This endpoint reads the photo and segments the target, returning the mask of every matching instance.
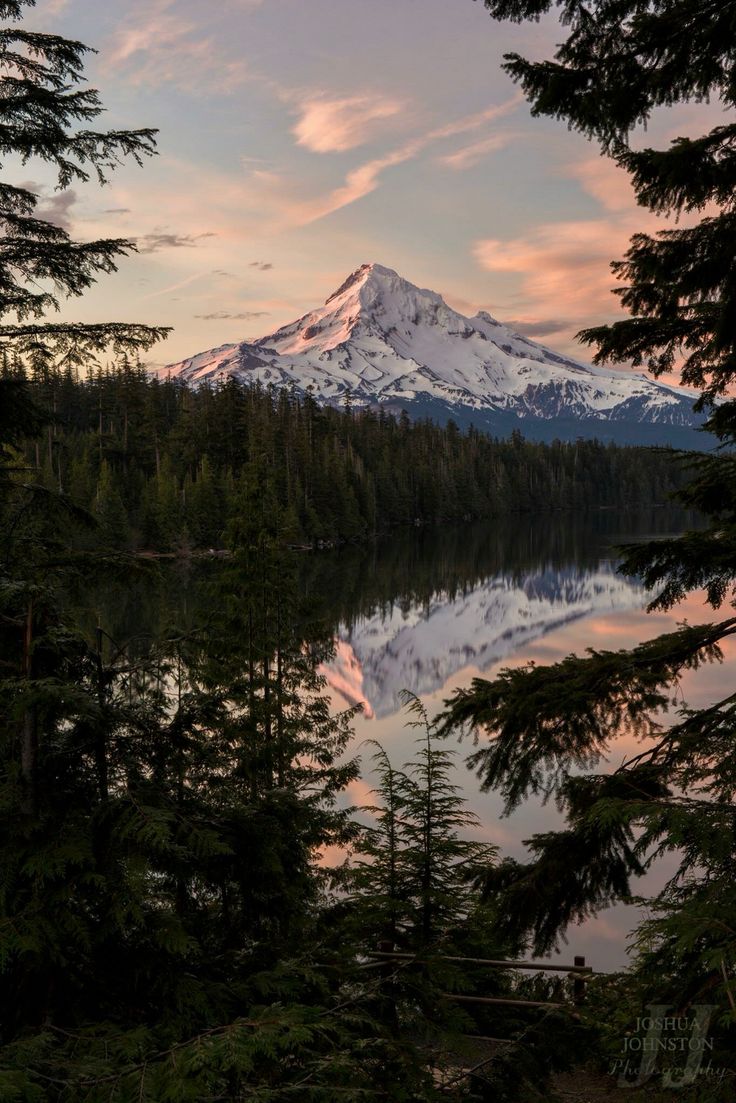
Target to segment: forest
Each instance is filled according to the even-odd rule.
[[[16,1103],[517,1103],[593,1098],[728,1103],[736,1081],[735,692],[716,683],[695,708],[683,696],[683,679],[728,658],[736,617],[715,612],[736,605],[736,371],[732,126],[655,151],[630,142],[630,131],[660,107],[718,96],[733,109],[733,4],[484,0],[495,19],[533,20],[559,5],[567,38],[550,61],[505,60],[536,113],[568,120],[630,174],[639,203],[658,213],[705,213],[700,221],[634,237],[624,260],[614,264],[629,319],[583,333],[598,358],[672,372],[697,389],[721,448],[691,457],[685,479],[670,454],[581,443],[541,446],[352,409],[321,409],[309,400],[236,385],[188,391],[138,367],[165,328],[128,322],[75,323],[59,311],[137,247],[133,239],[74,240],[29,183],[0,182],[0,809],[0,1100]],[[650,587],[652,610],[668,610],[697,593],[707,618],[622,650],[592,646],[554,663],[510,666],[453,691],[436,718],[407,693],[404,718],[416,736],[410,761],[397,762],[375,742],[353,747],[354,709],[335,711],[319,669],[332,647],[297,576],[296,562],[319,563],[319,545],[355,541],[346,560],[359,571],[369,538],[402,526],[446,525],[500,514],[659,504],[674,490],[701,526],[625,548],[621,570]],[[91,129],[103,106],[82,75],[88,46],[24,24],[32,0],[1,0],[2,157],[41,161],[63,191],[155,153],[155,131]],[[578,924],[636,896],[637,879],[664,857],[670,869],[645,900],[628,970],[603,976],[550,975],[543,960]],[[471,740],[465,761],[510,815],[527,799],[553,802],[559,825],[527,838],[523,858],[503,854],[453,779],[459,749],[447,738]],[[178,619],[135,610],[138,582],[169,567],[192,569],[192,596]],[[486,573],[489,550],[466,541],[462,570],[443,573],[448,590]],[[160,564],[158,555],[228,549],[213,562]],[[613,746],[622,731],[636,739],[637,751],[620,762]],[[431,582],[420,573],[400,593],[427,598]],[[74,592],[106,595],[80,617]],[[334,582],[337,606],[347,606],[352,579]],[[375,578],[365,600],[384,600],[388,582]],[[583,1070],[568,1092],[559,1074]]]
[[[132,612],[126,636],[118,622],[119,606],[160,565],[84,542],[91,518],[63,492],[29,479],[18,442],[43,434],[51,421],[17,380],[0,380],[4,411],[0,498],[3,521],[0,637],[2,741],[2,951],[4,995],[0,1047],[0,1098],[24,1100],[191,1100],[485,1099],[500,1091],[510,1099],[570,1064],[588,1028],[552,1005],[566,998],[566,981],[517,980],[502,971],[488,979],[454,958],[503,958],[522,952],[522,937],[496,935],[495,903],[483,887],[498,850],[476,839],[478,823],[451,778],[455,757],[416,698],[407,697],[407,722],[416,726],[416,751],[409,763],[393,763],[378,744],[362,751],[377,776],[369,807],[354,807],[349,791],[363,768],[352,745],[353,710],[334,712],[318,667],[330,655],[331,637],[310,627],[311,606],[296,581],[297,552],[285,546],[256,486],[239,520],[238,538],[228,559],[199,566],[187,617],[163,622],[140,644],[151,611]],[[490,1033],[510,1039],[505,1061],[475,1076],[471,1097],[456,1062],[474,1057],[466,1035]],[[489,1005],[457,1006],[455,991],[467,997],[550,1000],[543,1027]],[[74,614],[71,591],[106,591],[105,617],[90,625]],[[375,956],[381,946],[409,956],[393,964]]]
[[[217,387],[193,390],[129,364],[82,374],[50,368],[37,353],[26,368],[5,369],[5,377],[22,385],[47,419],[40,435],[25,438],[20,446],[25,462],[34,466],[46,488],[63,494],[97,521],[93,540],[115,548],[163,551],[220,548],[235,539],[244,510],[252,508],[255,494],[285,543],[310,546],[359,540],[403,526],[467,522],[513,512],[634,507],[667,503],[687,475],[671,450],[604,445],[590,440],[549,445],[527,442],[518,433],[508,440],[495,440],[482,433],[392,416],[380,410],[320,407],[306,396],[228,381]]]

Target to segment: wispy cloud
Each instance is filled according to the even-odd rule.
[[[473,143],[451,153],[438,157],[438,162],[445,167],[458,171],[468,169],[481,162],[489,154],[504,148],[517,138],[518,134],[511,132],[504,132],[491,135],[484,139]]]
[[[163,288],[144,297],[144,301],[148,301],[172,293],[190,285],[208,276],[208,272],[201,271],[191,274],[185,278]]]
[[[187,91],[205,84],[209,91],[234,91],[250,78],[250,70],[240,53],[235,54],[210,31],[212,16],[209,9],[205,12],[201,5],[182,4],[180,0],[147,0],[133,5],[129,15],[114,34],[106,54],[107,64],[114,70],[122,71],[129,83],[157,87],[168,83]],[[259,0],[238,0],[238,8],[258,6]]]
[[[306,99],[296,107],[300,117],[292,130],[298,145],[319,153],[346,151],[361,145],[372,137],[381,121],[395,117],[402,112],[404,105],[402,101],[380,96],[366,95],[337,98],[323,94]]]
[[[359,200],[376,190],[384,173],[391,168],[413,160],[432,145],[461,134],[470,132],[513,111],[522,100],[516,94],[512,99],[433,129],[406,142],[385,154],[366,162],[349,172],[342,184],[325,195],[307,200],[291,196],[280,188],[281,182],[277,174],[256,170],[251,178],[262,187],[264,201],[275,204],[287,225],[307,225]]]
[[[269,262],[255,261],[249,263],[249,267],[254,268],[260,271],[268,271],[273,269],[273,264]]]
[[[271,312],[265,311],[245,311],[233,313],[221,310],[209,313],[195,314],[193,316],[198,319],[209,321],[234,320],[250,320],[266,316]]]
[[[72,211],[79,201],[77,193],[72,189],[67,190],[49,195],[38,207],[37,212],[41,217],[46,219],[67,231],[71,230],[73,220]]]
[[[154,232],[143,236],[137,239],[138,251],[145,254],[154,253],[167,248],[194,248],[200,240],[217,236],[211,232],[207,232],[195,234],[181,234],[170,232]]]
[[[38,196],[39,201],[36,210],[37,216],[52,223],[68,232],[71,230],[73,220],[72,211],[79,202],[79,197],[75,189],[68,189],[58,192],[53,190],[46,185],[32,180],[26,180],[19,185]]]
[[[599,210],[597,217],[556,222],[542,222],[510,240],[490,238],[477,241],[472,249],[476,260],[486,271],[519,275],[524,309],[529,321],[516,327],[529,335],[544,336],[567,331],[570,335],[582,328],[623,316],[613,289],[620,286],[610,269],[611,262],[624,256],[633,234],[641,231],[655,234],[668,226],[667,220],[637,206],[627,174],[607,158],[591,157],[573,163],[564,170],[564,175],[577,181],[583,191],[596,200]]]
[[[618,223],[599,219],[540,224],[512,240],[486,239],[476,242],[473,250],[475,258],[482,268],[496,273],[518,273],[521,277],[525,303],[530,314],[548,317],[552,314],[580,319],[580,324],[596,315],[610,315],[616,306],[610,290],[616,284],[609,267],[610,261],[625,250],[629,232]]]
[[[564,170],[564,175],[577,181],[586,192],[598,201],[605,210],[612,212],[630,212],[636,208],[635,196],[628,174],[609,158],[598,155],[577,161]]]

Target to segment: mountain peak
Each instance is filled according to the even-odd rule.
[[[360,292],[365,288],[382,289],[403,285],[407,287],[414,288],[411,284],[398,275],[396,271],[375,262],[363,264],[348,276],[346,280],[325,300],[325,307],[352,292],[352,296],[360,296]]]
[[[495,327],[503,324],[493,317],[490,313],[484,310],[480,310],[471,320],[471,322],[479,320]]]
[[[586,422],[588,435],[598,435],[617,421],[632,440],[654,439],[645,432],[655,424],[688,427],[697,424],[690,395],[637,374],[590,366],[528,340],[482,310],[471,319],[452,309],[438,293],[414,285],[389,268],[374,262],[358,266],[320,307],[256,341],[210,351],[168,368],[169,373],[196,384],[232,375],[240,379],[311,392],[319,402],[342,404],[348,395],[355,406],[386,405],[393,409],[410,407],[420,416],[461,419],[506,436],[512,427],[533,428],[551,438],[555,430],[538,429],[543,422],[558,423],[574,438]],[[666,429],[657,441],[671,439]]]
[[[456,327],[466,325],[466,321],[452,311],[437,292],[416,287],[393,270],[377,263],[366,263],[357,268],[327,299],[324,304],[294,322],[259,340],[257,345],[290,355],[301,353],[307,350],[323,354],[339,349],[359,335],[379,337],[388,331],[402,329],[405,321],[414,326],[423,321],[433,325],[438,317]]]
[[[364,283],[369,276],[375,266],[372,264],[363,264],[348,276],[344,282],[333,292],[329,295],[325,301],[325,306],[342,296],[352,289]]]

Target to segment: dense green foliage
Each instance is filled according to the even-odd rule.
[[[479,901],[471,888],[487,865],[495,861],[496,847],[463,838],[464,831],[481,826],[476,817],[465,808],[465,801],[449,774],[455,756],[441,744],[420,700],[407,694],[412,726],[421,730],[417,758],[401,770],[394,768],[380,744],[373,757],[379,777],[377,825],[365,832],[355,848],[361,857],[354,865],[351,884],[360,902],[363,921],[371,916],[375,934],[400,948],[423,949],[448,936],[470,918]]]
[[[649,917],[637,932],[638,957],[633,977],[619,991],[607,990],[608,1003],[619,1001],[618,1026],[627,1027],[649,1002],[692,1014],[699,1005],[712,1005],[721,1071],[732,1070],[721,1089],[731,1098],[736,1010],[736,954],[734,864],[736,860],[736,696],[731,692],[700,709],[689,708],[682,695],[682,677],[707,662],[724,658],[736,621],[728,615],[713,623],[688,625],[627,651],[589,650],[585,657],[570,656],[554,666],[505,670],[492,683],[481,680],[449,701],[446,726],[477,725],[489,734],[470,759],[485,785],[500,788],[510,809],[530,793],[553,793],[567,817],[566,829],[532,837],[528,863],[506,862],[489,873],[489,886],[512,927],[528,929],[539,949],[551,946],[569,924],[631,894],[631,879],[666,854],[676,871],[648,903]],[[629,283],[620,293],[633,318],[583,334],[599,348],[598,359],[646,360],[655,372],[670,368],[682,356],[682,380],[700,387],[702,406],[732,386],[736,367],[734,316],[734,125],[728,120],[700,140],[677,139],[666,152],[630,147],[629,132],[661,106],[713,96],[728,110],[734,107],[733,3],[713,5],[691,0],[598,2],[590,4],[560,3],[569,32],[553,61],[530,62],[513,55],[507,63],[539,113],[560,117],[598,141],[631,174],[638,201],[656,211],[674,214],[710,207],[710,214],[697,225],[635,237],[625,261],[612,267]],[[736,512],[733,447],[736,442],[736,402],[731,398],[712,408],[709,424],[723,442],[720,452],[699,458],[680,500],[704,513],[710,523],[701,531],[630,547],[622,571],[640,576],[655,589],[651,609],[668,609],[694,590],[714,609],[736,603]],[[485,0],[493,14],[514,19],[533,18],[555,6],[550,0]],[[610,773],[595,771],[621,731],[640,737],[641,750]],[[696,1099],[704,1087],[691,1084]]]
[[[205,648],[202,634],[180,636],[138,662],[110,641],[101,623],[90,638],[74,630],[61,611],[60,594],[73,577],[65,551],[76,526],[93,523],[54,480],[41,480],[17,449],[26,437],[42,430],[46,418],[24,386],[4,373],[0,386],[0,796],[3,828],[0,838],[0,1097],[5,1100],[89,1100],[242,1098],[245,1083],[264,1097],[298,1083],[305,1098],[320,1084],[359,1095],[382,1057],[380,1027],[366,1032],[360,1012],[333,1011],[351,969],[331,980],[329,948],[321,972],[311,969],[315,905],[322,884],[313,860],[317,847],[346,838],[347,820],[333,803],[355,766],[334,764],[347,738],[346,717],[330,717],[310,657],[287,617],[272,616],[286,605],[290,585],[268,558],[269,532],[255,523],[240,535],[239,581],[223,580],[221,633]],[[35,216],[38,195],[1,185],[0,313],[17,318],[2,328],[4,361],[24,356],[38,372],[62,363],[67,370],[109,346],[115,354],[148,347],[163,331],[128,325],[43,322],[61,294],[77,295],[133,245],[122,241],[74,243],[62,229]],[[12,26],[0,34],[4,153],[45,159],[55,167],[61,187],[94,171],[101,180],[125,153],[138,158],[153,148],[151,131],[103,133],[71,129],[101,112],[96,92],[80,87],[85,46]],[[124,540],[111,484],[101,523]],[[90,554],[76,562],[85,574],[103,569],[102,556]],[[6,0],[0,15],[18,20],[28,3]],[[297,946],[301,962],[288,965]]]
[[[63,562],[33,594],[30,648],[24,644],[29,623],[25,597],[8,575],[3,592],[0,697],[0,794],[5,814],[0,853],[4,876],[0,912],[0,965],[6,999],[0,1019],[0,1091],[6,1099],[64,1101],[202,1099],[452,1099],[466,1087],[462,1078],[440,1091],[428,1069],[451,1060],[459,1029],[488,1028],[488,1016],[458,1017],[442,991],[473,991],[477,982],[459,966],[366,969],[364,957],[385,929],[366,893],[391,857],[376,832],[358,827],[340,797],[357,766],[344,756],[349,716],[331,716],[314,668],[325,653],[319,643],[306,648],[290,557],[275,544],[273,515],[261,520],[256,487],[236,555],[201,586],[217,616],[170,633],[142,652],[99,631],[78,633],[62,618],[56,593],[69,572]],[[401,774],[400,871],[393,898],[402,900],[402,948],[497,954],[508,950],[492,933],[492,913],[473,888],[472,872],[486,849],[461,837],[471,820],[447,779],[449,757],[426,728],[417,763]],[[317,861],[321,847],[354,846],[363,857],[355,874],[337,869],[335,883]],[[40,570],[58,557],[28,512],[21,527],[26,557],[32,553]],[[539,1078],[561,1060],[562,1019],[553,1050],[535,1035],[525,1041]],[[31,786],[23,778],[18,735],[31,719],[38,747]],[[512,1100],[522,1082],[510,1066],[494,1076]],[[504,1027],[524,1034],[527,1022]]]
[[[193,397],[127,368],[74,382],[75,365],[94,366],[92,354],[111,345],[114,354],[146,348],[162,331],[122,325],[47,324],[41,321],[60,293],[79,294],[130,245],[120,241],[80,244],[34,214],[37,196],[0,184],[0,309],[18,320],[3,329],[0,431],[0,1099],[25,1103],[117,1103],[220,1100],[421,1101],[467,1097],[462,1076],[440,1089],[433,1075],[435,1055],[405,1028],[408,1020],[435,1034],[448,1016],[428,998],[421,977],[400,1000],[390,975],[364,968],[373,935],[345,876],[320,864],[322,849],[347,847],[362,835],[345,798],[358,766],[347,754],[350,714],[333,714],[317,672],[325,650],[309,636],[285,540],[300,532],[295,505],[305,499],[311,539],[326,516],[330,535],[357,535],[367,522],[351,504],[343,454],[351,448],[347,415],[322,416],[308,403],[280,417],[281,400],[241,391]],[[83,45],[12,28],[0,32],[4,117],[2,151],[49,160],[62,187],[94,170],[101,180],[123,153],[138,157],[152,148],[150,131],[103,134],[69,128],[100,113],[96,93],[80,88]],[[140,647],[112,637],[103,618],[78,628],[65,603],[77,584],[106,586],[152,568],[121,550],[138,540],[168,547],[182,541],[219,542],[227,535],[235,550],[207,584],[207,613]],[[440,793],[443,755],[429,744],[411,794],[423,824],[412,853],[446,854]],[[411,884],[437,941],[474,909],[471,887],[464,912],[451,911],[438,878],[422,879],[415,860]],[[17,20],[32,0],[0,0],[0,15]],[[307,480],[296,498],[283,489],[299,476]],[[328,508],[338,494],[340,526]],[[298,448],[277,434],[293,430]],[[453,823],[465,822],[458,803]]]
[[[409,726],[418,732],[415,757],[400,768],[392,764],[383,746],[370,740],[377,783],[369,810],[374,820],[355,839],[351,864],[346,868],[344,905],[348,929],[356,933],[366,951],[378,945],[385,956],[375,964],[388,974],[383,994],[395,1032],[419,1040],[421,1049],[432,1053],[436,1073],[442,1073],[445,1097],[455,1086],[475,1100],[509,1103],[536,1099],[549,1088],[549,1073],[571,1067],[590,1033],[566,1012],[549,1006],[541,1013],[504,1004],[464,1002],[464,998],[554,1000],[564,996],[564,985],[550,983],[538,974],[520,981],[508,972],[479,965],[479,960],[518,957],[524,944],[518,933],[501,928],[493,899],[478,891],[497,859],[498,847],[466,836],[482,827],[451,777],[457,753],[445,747],[440,733],[416,695],[404,692]],[[475,1038],[507,1039],[499,1052],[479,1061]],[[471,1066],[474,1075],[463,1076],[457,1065]]]
[[[220,388],[192,391],[171,381],[152,379],[142,369],[126,366],[77,380],[73,372],[30,371],[29,394],[49,415],[43,435],[25,438],[23,461],[39,470],[44,486],[62,492],[97,518],[100,527],[92,539],[119,548],[166,549],[221,546],[236,539],[247,488],[260,486],[262,510],[279,510],[282,540],[292,543],[355,540],[402,525],[466,521],[512,511],[632,506],[664,502],[684,477],[671,452],[584,442],[543,445],[521,440],[495,441],[480,433],[393,418],[382,413],[319,408],[312,400],[229,382]]]

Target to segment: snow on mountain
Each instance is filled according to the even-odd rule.
[[[255,342],[224,345],[163,369],[164,374],[193,385],[216,383],[230,376],[243,381],[294,387],[299,393],[311,388],[316,401],[340,405],[349,394],[353,406],[380,405],[426,412],[440,419],[460,414],[460,422],[511,428],[515,419],[543,421],[570,419],[690,427],[698,424],[689,395],[640,374],[596,368],[561,355],[515,332],[482,311],[470,319],[450,308],[436,292],[418,288],[381,264],[365,264],[350,275],[322,306]]]
[[[641,607],[645,599],[645,590],[617,575],[613,565],[603,561],[597,568],[585,570],[574,567],[529,572],[521,579],[500,574],[450,601],[444,593],[436,593],[429,604],[416,604],[404,611],[396,606],[357,621],[352,627],[342,626],[338,631],[335,656],[322,669],[330,686],[350,704],[362,703],[366,717],[385,717],[400,711],[400,691],[405,688],[421,696],[442,688],[461,668],[471,665],[483,671],[554,629],[583,617]]]

